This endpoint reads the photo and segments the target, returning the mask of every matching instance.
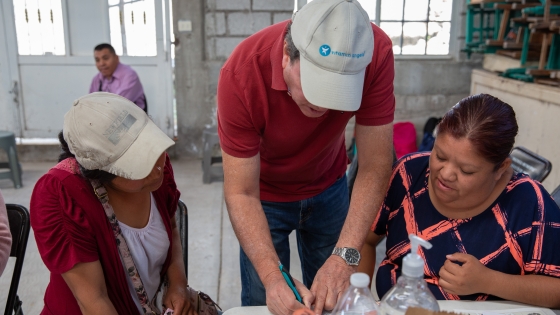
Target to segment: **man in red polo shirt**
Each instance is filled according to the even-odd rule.
[[[367,14],[356,0],[314,0],[296,13],[292,20],[273,25],[251,36],[239,44],[221,70],[218,88],[218,126],[223,156],[225,198],[231,222],[241,245],[240,259],[242,283],[242,305],[266,305],[273,314],[291,314],[293,310],[302,307],[286,283],[278,267],[279,262],[289,269],[290,257],[288,234],[296,230],[304,284],[296,280],[296,286],[304,304],[319,314],[334,307],[338,298],[348,285],[350,275],[357,270],[360,249],[384,197],[391,170],[392,156],[392,122],[394,117],[395,101],[393,92],[394,64],[391,40],[376,26],[371,23]],[[360,165],[350,203],[345,173],[348,162],[344,140],[345,125],[354,114],[356,118],[356,140]]]

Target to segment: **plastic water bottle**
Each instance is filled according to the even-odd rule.
[[[409,236],[411,244],[411,253],[407,254],[403,260],[403,268],[402,275],[397,279],[397,284],[384,295],[381,301],[380,309],[381,315],[404,315],[408,307],[418,307],[434,311],[439,311],[439,306],[435,298],[429,289],[425,280],[423,279],[424,275],[424,261],[421,256],[416,253],[419,245],[429,250],[432,246],[430,243],[411,233]]]
[[[378,315],[378,309],[374,298],[368,287],[369,283],[369,276],[364,273],[355,273],[351,275],[350,282],[350,287],[345,292],[331,313],[333,315]]]

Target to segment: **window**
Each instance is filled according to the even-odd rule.
[[[61,0],[13,0],[14,13],[18,48],[19,55],[65,55],[65,46],[63,25]]]
[[[449,55],[449,49],[452,6],[453,0],[360,0],[360,3],[369,15],[372,22],[380,26],[391,39],[393,43],[393,51],[395,55]]]
[[[154,0],[108,0],[109,8],[110,33],[111,43],[118,55],[139,56],[157,56]]]

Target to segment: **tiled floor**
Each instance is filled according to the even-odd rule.
[[[187,205],[189,213],[189,258],[188,275],[190,285],[214,297],[224,310],[240,305],[240,296],[241,288],[239,268],[239,244],[232,229],[223,199],[223,182],[214,182],[210,184],[202,184],[201,160],[180,159],[172,161],[178,187],[182,194],[181,198]],[[49,274],[38,253],[33,232],[31,232],[28,244],[22,275],[18,292],[23,304],[24,314],[39,314],[43,306],[43,294],[49,280]],[[0,180],[0,189],[7,203],[16,203],[29,207],[29,201],[34,184],[54,163],[22,163],[24,188],[14,189],[11,180]],[[11,261],[0,279],[0,310],[4,309],[13,267],[13,261]],[[301,279],[294,232],[291,236],[292,253],[291,272],[296,279]]]

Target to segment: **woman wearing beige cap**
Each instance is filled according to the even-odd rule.
[[[161,314],[166,307],[175,314],[197,315],[197,307],[191,301],[182,256],[182,248],[174,216],[180,194],[176,186],[171,165],[165,150],[175,143],[156,126],[140,108],[124,98],[111,93],[93,93],[78,99],[64,118],[64,127],[59,136],[63,151],[57,164],[36,183],[31,200],[31,221],[40,254],[51,275],[44,299],[45,305],[42,314]],[[157,295],[166,286],[162,304],[158,306]]]

